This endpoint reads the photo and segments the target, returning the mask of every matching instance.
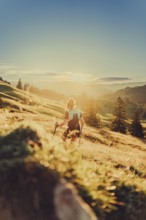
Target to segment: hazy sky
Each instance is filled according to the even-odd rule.
[[[22,74],[27,74],[27,76],[33,74],[44,75],[48,77],[57,77],[61,76],[82,81],[85,75],[86,80],[95,80],[100,79],[110,81],[117,79],[132,80],[137,80],[146,79],[146,0],[0,0],[0,72],[3,74],[10,74],[12,79],[15,75]]]

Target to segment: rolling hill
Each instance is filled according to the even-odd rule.
[[[105,95],[101,97],[97,100],[99,107],[99,113],[106,115],[107,113],[107,112],[112,114],[114,110],[115,104],[118,97],[120,97],[124,100],[128,117],[131,118],[132,118],[136,110],[137,111],[141,114],[140,115],[141,119],[146,119],[146,99],[145,95],[146,91],[146,85],[142,86],[132,87],[129,87],[122,89],[116,91]]]
[[[63,117],[64,111],[65,100],[61,102],[41,97],[15,88],[0,81],[0,90],[1,106],[0,111],[1,115],[0,126],[0,155],[1,159],[0,164],[0,173],[7,177],[9,173],[9,169],[14,167],[17,168],[17,164],[21,165],[26,164],[26,168],[30,166],[30,162],[35,162],[40,166],[55,173],[68,182],[73,184],[82,198],[94,211],[97,217],[102,220],[146,220],[146,140],[139,139],[127,134],[126,135],[110,131],[106,126],[98,129],[86,126],[84,128],[79,149],[78,143],[70,144],[68,139],[66,151],[61,136],[65,128],[58,128],[54,137],[52,133],[56,121],[61,121]],[[0,178],[0,199],[2,194],[2,181]],[[16,186],[9,184],[14,187],[14,191],[17,192]],[[143,125],[146,130],[146,125],[143,120]],[[109,118],[104,118],[104,120],[112,120]],[[31,206],[29,212],[32,211]]]
[[[146,91],[146,85],[142,86],[140,86],[134,87],[133,88],[127,87],[127,88],[116,91],[113,95],[113,97],[118,97],[120,96],[124,98],[124,99],[128,98],[130,101],[140,104],[146,104],[146,95],[145,97]]]

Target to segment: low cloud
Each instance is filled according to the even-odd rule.
[[[47,72],[43,74],[46,74],[44,75],[51,76],[58,76],[60,74],[51,72]]]
[[[103,78],[100,78],[99,81],[102,82],[112,82],[123,81],[127,81],[132,80],[130,78],[126,77],[107,77]]]
[[[52,77],[60,75],[61,74],[51,72],[47,72],[40,70],[32,70],[30,71],[26,71],[23,73],[27,75],[27,76],[31,75],[29,76],[41,76],[39,77],[44,76]]]
[[[70,82],[87,83],[85,84],[96,82],[97,77],[96,79],[95,75],[91,74],[80,73],[66,72],[62,73],[50,72],[46,70],[38,69],[21,69],[21,68],[17,66],[13,66],[5,63],[0,63],[0,76],[4,78],[3,79],[10,81],[10,82],[13,81],[17,82],[19,78],[21,78],[23,82],[28,82],[33,84],[36,83],[36,84],[40,83],[42,84],[58,82]]]
[[[2,63],[1,61],[0,66],[0,77],[4,78],[3,79],[11,82],[14,81],[19,78],[19,77],[21,73],[20,69],[16,66],[10,65],[6,63]]]

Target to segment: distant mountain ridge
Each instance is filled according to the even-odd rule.
[[[146,119],[146,85],[142,86],[132,87],[129,87],[122,89],[116,91],[105,95],[101,97],[102,98],[98,100],[98,104],[100,107],[100,113],[104,115],[105,114],[108,112],[108,113],[113,114],[114,109],[116,101],[117,98],[120,97],[124,100],[126,106],[126,110],[129,117],[131,118],[136,110],[138,111],[141,117],[141,118]]]
[[[107,94],[113,93],[117,91],[118,90],[122,90],[128,87],[133,88],[146,85],[146,82],[142,82],[124,83],[115,83],[111,84],[97,83],[86,83],[88,84],[73,82],[55,82],[43,86],[47,92],[48,89],[60,94],[70,96],[74,95],[77,96],[83,93],[86,93],[86,95],[96,98],[98,98]],[[41,89],[42,91],[42,88]]]
[[[107,85],[106,84],[107,88],[108,88],[112,90],[113,91],[115,91],[127,88],[128,87],[132,88],[146,85],[146,82],[131,82],[127,83],[115,83]]]
[[[146,104],[146,85],[142,86],[140,86],[134,87],[132,88],[128,87],[124,89],[119,90],[113,94],[117,97],[120,96],[124,98],[127,98],[132,101],[140,104]]]

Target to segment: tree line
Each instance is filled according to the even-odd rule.
[[[65,96],[54,91],[49,89],[39,89],[38,87],[31,85],[33,84],[28,83],[24,83],[24,85],[21,80],[22,79],[19,79],[17,84],[16,87],[16,88],[26,91],[31,92],[37,95],[48,98],[52,99],[61,100],[59,99],[64,99],[65,97]]]
[[[3,80],[2,76],[1,78],[0,76],[0,81],[4,82],[10,85],[11,83],[6,80]]]
[[[142,125],[140,121],[140,115],[138,111],[135,111],[132,118],[131,123],[128,123],[127,120],[126,106],[124,101],[123,101],[121,97],[118,97],[115,103],[115,104],[113,112],[113,117],[110,128],[113,131],[119,132],[125,134],[129,131],[131,135],[141,138],[144,138],[144,130]],[[97,114],[97,105],[95,100],[93,99],[92,99],[86,103],[85,116],[85,120],[88,125],[93,127],[97,128],[101,127],[101,122],[99,114]]]
[[[21,79],[21,77],[18,81],[17,86],[16,84],[16,88],[27,91],[30,91],[32,86],[28,83],[25,83],[23,87],[23,85]]]

